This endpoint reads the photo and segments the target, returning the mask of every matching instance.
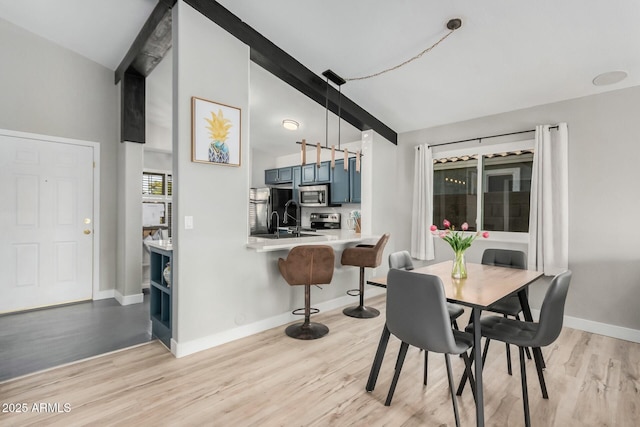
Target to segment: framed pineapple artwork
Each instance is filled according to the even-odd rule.
[[[239,167],[241,163],[241,109],[236,107],[218,103],[197,97],[192,97],[192,161],[197,162]]]

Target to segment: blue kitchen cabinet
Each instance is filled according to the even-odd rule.
[[[310,164],[306,164],[301,167],[301,175],[302,173],[301,183],[307,185],[316,183],[315,182],[315,180],[316,164],[314,163]]]
[[[349,158],[349,169],[350,203],[361,203],[361,172],[356,172],[356,158]]]
[[[265,170],[265,184],[268,185],[286,184],[292,182],[293,175],[292,174],[292,166],[287,167],[272,169]]]
[[[296,166],[292,168],[292,193],[293,191],[292,197],[295,202],[299,204],[299,187],[301,183],[302,171],[302,166]]]
[[[350,186],[349,184],[350,172],[344,170],[344,159],[335,160],[335,167],[332,172],[332,176],[330,190],[330,202],[334,204],[350,203]]]

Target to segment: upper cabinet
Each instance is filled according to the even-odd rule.
[[[265,185],[283,184],[292,183],[293,177],[293,170],[291,166],[281,168],[265,170]]]
[[[350,195],[350,199],[351,203],[361,203],[361,172],[356,172],[356,158],[349,158]]]
[[[298,190],[301,185],[330,184],[330,204],[357,203],[361,202],[361,174],[355,170],[355,158],[350,158],[348,171],[344,171],[344,159],[337,159],[335,162],[335,168],[332,169],[329,161],[321,162],[319,168],[315,162],[300,166],[294,166],[265,170],[265,185],[292,184],[293,194],[293,199],[299,203],[299,192]]]
[[[302,170],[301,166],[294,166],[296,167],[292,167],[293,181],[292,179],[292,188],[293,192],[292,196],[293,200],[297,203],[299,203],[299,192],[298,190],[301,183],[301,170]]]
[[[349,172],[344,170],[344,159],[335,160],[335,167],[332,172],[332,178],[330,190],[330,200],[332,204],[350,203],[350,189],[349,185],[350,179]]]
[[[355,167],[355,158],[350,158],[348,171],[344,171],[344,160],[342,159],[335,161],[335,167],[332,172],[330,199],[332,204],[353,203],[361,203],[361,177],[360,172],[356,172]]]
[[[319,168],[316,163],[310,163],[302,166],[302,184],[307,185],[312,184],[329,183],[331,179],[330,166],[330,162],[326,161],[321,163]]]

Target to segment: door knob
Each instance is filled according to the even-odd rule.
[[[86,229],[82,232],[86,235],[87,235],[91,233],[91,230],[87,229]]]

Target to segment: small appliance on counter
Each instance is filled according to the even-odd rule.
[[[311,229],[317,230],[336,229],[341,229],[341,213],[311,213],[310,215]]]

